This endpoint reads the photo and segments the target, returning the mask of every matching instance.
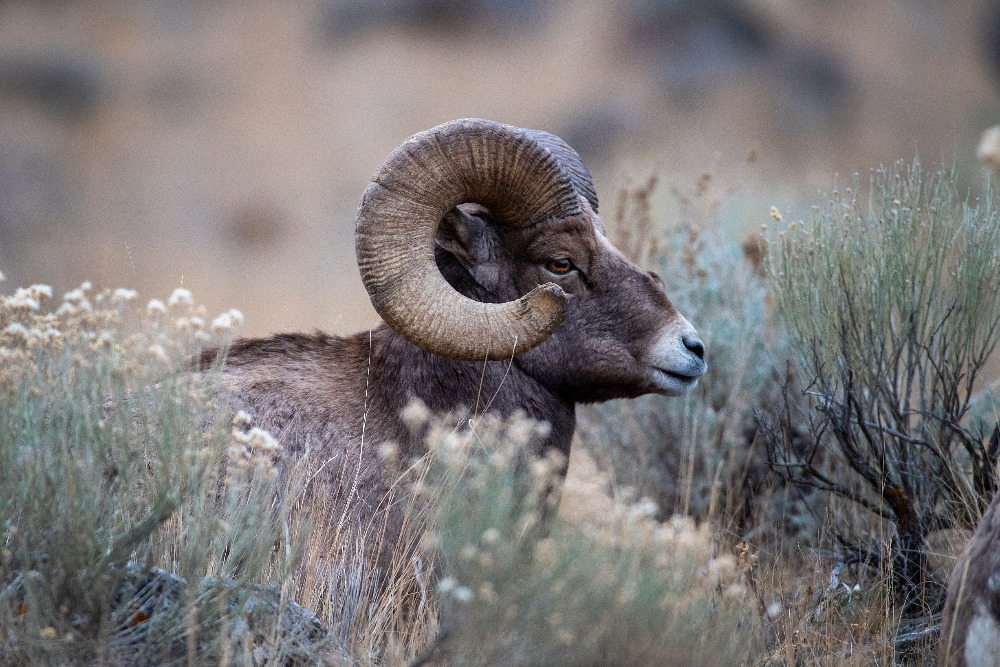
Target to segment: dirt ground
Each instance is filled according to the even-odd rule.
[[[1000,99],[989,46],[996,7],[980,0],[706,0],[551,0],[487,1],[236,0],[37,2],[0,3],[0,270],[8,276],[0,291],[37,281],[64,291],[89,278],[99,286],[137,287],[143,298],[163,297],[182,284],[214,312],[237,306],[248,316],[244,333],[320,328],[344,334],[377,322],[356,273],[352,239],[356,202],[372,172],[391,149],[412,133],[452,118],[478,116],[555,132],[577,147],[592,170],[605,207],[613,206],[616,190],[656,171],[667,186],[690,187],[707,169],[731,189],[726,218],[735,236],[766,222],[771,204],[807,215],[815,193],[881,163],[920,155],[925,162],[955,162],[971,184],[980,177],[974,151],[981,131],[1000,121]]]

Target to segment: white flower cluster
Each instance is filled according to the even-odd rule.
[[[149,301],[146,307],[147,314],[151,316],[160,316],[164,315],[168,312],[166,306],[162,300],[154,298]]]
[[[438,593],[442,595],[450,596],[457,601],[463,603],[469,602],[475,597],[473,591],[469,588],[460,584],[455,578],[450,576],[442,579],[438,582],[437,589]]]
[[[11,321],[1,332],[18,344],[30,347],[38,343],[50,343],[61,339],[61,333],[55,326],[56,318],[53,314],[37,315],[31,314],[40,310],[40,302],[52,296],[52,288],[47,285],[37,284],[30,287],[17,289],[14,294],[8,297],[0,297],[0,310],[7,310],[23,321]],[[9,356],[9,349],[2,356]]]
[[[204,306],[196,306],[191,291],[185,288],[176,288],[165,301],[157,298],[151,299],[146,306],[146,314],[152,321],[154,328],[160,327],[161,336],[166,336],[170,340],[162,341],[165,348],[171,346],[173,334],[180,331],[185,335],[180,338],[186,341],[191,341],[199,345],[212,343],[213,335],[224,337],[244,323],[245,318],[241,311],[234,308],[220,314],[209,322]],[[173,316],[172,329],[162,329],[168,323],[168,316]],[[133,298],[133,294],[122,294],[121,298]]]
[[[185,288],[177,287],[167,300],[168,307],[189,306],[194,306],[194,300],[191,291]]]
[[[237,469],[251,467],[264,473],[267,478],[272,479],[278,474],[274,463],[275,456],[281,451],[282,447],[277,439],[266,430],[255,426],[247,428],[251,422],[250,416],[245,412],[241,410],[232,418],[232,429],[230,433],[230,445],[227,451],[229,459]]]
[[[258,427],[252,427],[248,432],[238,432],[234,433],[234,439],[243,444],[250,452],[274,453],[280,450],[281,446],[277,440],[267,431]]]
[[[34,311],[39,311],[41,300],[52,297],[52,287],[42,284],[37,284],[26,288],[18,288],[13,295],[3,298],[3,304],[6,308],[13,309],[24,309]]]
[[[244,321],[244,317],[241,311],[237,309],[232,309],[221,314],[214,319],[211,324],[211,328],[215,333],[220,334],[228,332],[242,325]]]
[[[60,331],[52,327],[35,327],[29,328],[18,322],[15,322],[8,325],[2,332],[14,339],[18,339],[24,344],[30,346],[38,342],[44,343],[53,341],[57,339],[62,335]]]
[[[135,290],[124,288],[117,288],[112,292],[111,299],[112,303],[119,304],[133,301],[137,298],[138,294]]]

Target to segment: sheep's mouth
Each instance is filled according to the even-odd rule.
[[[669,395],[677,395],[689,392],[694,389],[703,373],[693,374],[688,374],[670,370],[659,367],[652,367],[652,371],[653,381],[656,386],[657,392]]]
[[[660,368],[654,368],[658,371],[669,377],[681,382],[693,382],[699,380],[700,374],[696,375],[692,375],[675,372]]]
[[[653,370],[681,383],[690,383],[697,382],[702,374],[686,374],[673,371],[658,367],[654,367]]]

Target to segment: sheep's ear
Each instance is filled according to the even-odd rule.
[[[436,240],[437,245],[452,255],[479,285],[490,290],[496,289],[499,278],[497,259],[499,243],[496,226],[485,207],[475,204],[462,204],[445,215],[437,231]]]
[[[476,266],[489,262],[495,253],[496,244],[494,224],[490,218],[487,209],[477,204],[461,204],[444,216],[438,230],[436,238],[437,244],[450,253],[473,275]]]

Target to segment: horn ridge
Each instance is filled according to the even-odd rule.
[[[560,166],[569,176],[578,192],[586,198],[594,212],[598,212],[598,198],[591,174],[584,164],[580,155],[561,138],[548,132],[537,130],[524,130],[529,136],[552,152],[560,164]]]

